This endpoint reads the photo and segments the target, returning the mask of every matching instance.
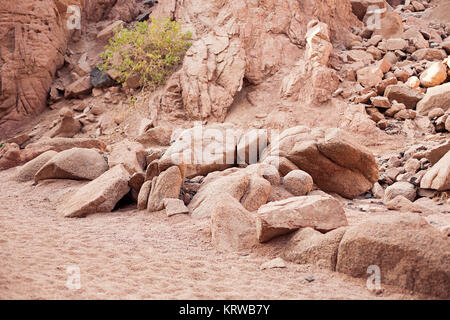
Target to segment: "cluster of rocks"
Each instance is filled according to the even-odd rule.
[[[82,217],[96,212],[111,212],[120,200],[127,197],[137,203],[137,209],[150,212],[165,210],[167,215],[188,214],[194,219],[209,219],[212,243],[218,250],[247,252],[283,235],[289,239],[281,255],[286,260],[298,263],[309,263],[357,277],[364,277],[368,265],[377,264],[382,266],[386,284],[392,284],[426,294],[447,297],[449,290],[447,263],[450,258],[446,236],[418,216],[400,214],[389,220],[371,220],[356,226],[349,226],[340,197],[353,198],[373,190],[379,178],[376,158],[368,151],[354,142],[340,129],[311,129],[300,126],[285,130],[280,136],[270,139],[268,134],[262,131],[245,133],[229,124],[209,125],[199,137],[195,128],[185,130],[172,141],[157,144],[154,139],[162,132],[157,128],[150,128],[133,141],[127,139],[107,147],[84,143],[68,149],[70,138],[46,138],[45,145],[58,145],[55,140],[64,141],[64,147],[47,150],[17,169],[16,179],[20,181],[56,179],[91,180],[59,201],[56,210],[65,217]],[[399,180],[385,189],[384,199],[397,199],[399,195],[413,201],[417,193],[415,183],[426,189],[449,190],[449,150],[439,160],[437,154],[443,154],[441,146],[439,150],[429,151],[434,155],[422,161],[415,149],[405,152],[405,182]],[[195,144],[203,142],[201,150],[216,150],[211,157],[196,162]],[[402,159],[391,157],[388,165],[382,164],[382,177],[391,169],[402,165]],[[408,266],[410,259],[421,271],[419,277]],[[431,159],[437,163],[422,175],[419,170],[429,168]],[[408,177],[416,175],[418,171],[422,177],[420,182]],[[209,129],[228,134],[211,136]],[[405,260],[394,259],[400,249]],[[259,150],[253,158],[250,150]],[[438,285],[429,287],[429,280]],[[411,231],[418,236],[411,238]]]
[[[419,145],[415,145],[404,151],[391,155],[383,156],[378,159],[380,174],[378,182],[373,185],[372,192],[373,196],[377,198],[383,199],[388,208],[403,211],[427,212],[426,208],[420,206],[419,204],[413,205],[414,200],[420,203],[420,198],[433,198],[441,204],[448,202],[448,192],[450,188],[450,140],[443,143],[429,146]]]
[[[367,25],[363,28],[354,28],[355,38],[351,44],[349,50],[341,52],[340,59],[346,64],[338,67],[341,80],[351,82],[350,89],[341,89],[335,94],[340,94],[345,98],[349,98],[352,102],[365,104],[367,113],[372,120],[376,122],[378,127],[388,132],[395,126],[395,122],[427,115],[431,118],[437,131],[448,131],[448,123],[446,129],[446,122],[449,113],[450,99],[449,67],[450,41],[450,24],[429,23],[420,19],[410,12],[421,11],[430,6],[428,2],[422,2],[415,1],[399,5],[394,9],[384,1],[352,1],[354,13]],[[373,27],[370,18],[377,14],[379,25]],[[383,9],[378,13],[368,10],[369,6],[374,6]],[[355,88],[353,80],[358,83]]]

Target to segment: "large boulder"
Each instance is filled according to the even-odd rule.
[[[429,111],[435,108],[441,108],[445,111],[450,109],[450,83],[445,83],[434,87],[428,88],[426,93],[422,100],[417,103],[417,112],[422,115],[426,115]]]
[[[308,227],[296,231],[293,237],[289,241],[283,252],[283,259],[300,264],[313,264],[326,269],[334,271],[336,267],[337,258],[337,254],[340,242],[344,234],[347,227],[339,228],[324,234],[318,231]]]
[[[353,198],[371,189],[373,185],[378,179],[378,167],[374,157],[371,152],[353,142],[349,136],[341,130],[337,129],[330,129],[326,130],[318,129],[311,129],[301,126],[297,126],[283,131],[276,142],[272,141],[267,156],[273,156],[284,157],[288,159],[302,170],[307,172],[313,179],[314,183],[321,189],[328,192],[334,192],[348,198]]]
[[[420,184],[421,188],[438,190],[441,191],[450,190],[450,151],[448,151],[445,156],[444,156],[430,169],[427,172],[423,177]]]
[[[178,166],[172,166],[163,172],[157,177],[153,178],[150,193],[148,198],[147,209],[150,212],[158,211],[164,209],[164,199],[169,198],[178,198],[180,193],[181,187],[183,183],[183,177],[181,172]]]
[[[339,201],[329,196],[314,195],[306,196],[294,197],[279,201],[269,203],[260,207],[256,215],[257,237],[260,242],[265,242],[277,236],[285,234],[296,230],[300,228],[310,227],[320,231],[330,231],[348,224],[343,208]]]
[[[63,179],[86,180],[94,180],[108,170],[108,165],[102,155],[100,155],[96,150],[90,149],[74,148],[72,149],[66,150],[59,153],[53,157],[39,169],[34,178],[36,182],[47,179]]]
[[[394,215],[371,218],[360,224],[347,229],[340,243],[337,255],[336,271],[360,278],[368,277],[368,267],[374,265],[380,267],[381,284],[394,285],[416,292],[448,299],[450,294],[450,242],[438,229],[432,226],[423,218],[410,213],[404,214],[399,213]]]
[[[63,202],[61,204],[57,209],[57,211],[67,217],[82,217],[92,213],[103,212],[108,212],[112,211],[118,201],[124,197],[130,190],[128,183],[129,177],[128,171],[121,165],[117,165],[86,185],[82,187]]]
[[[52,158],[58,153],[55,151],[51,150],[46,152],[45,152],[22,166],[18,168],[17,172],[15,177],[17,181],[21,181],[22,182],[27,181],[34,180],[35,175],[40,169],[44,165]]]
[[[205,175],[214,171],[220,171],[233,166],[236,162],[236,147],[242,132],[230,124],[217,124],[205,127],[195,126],[180,133],[175,142],[168,148],[164,154],[158,161],[158,171],[160,172],[171,166],[183,163],[187,165],[186,172],[186,178],[192,178],[199,175]]]
[[[212,244],[220,250],[225,251],[239,251],[239,252],[250,249],[257,244],[254,217],[242,206],[238,200],[225,193],[217,198],[210,208],[211,212],[211,230]]]
[[[189,205],[192,212],[192,216],[198,218],[210,216],[211,213],[210,208],[211,206],[221,194],[226,194],[239,201],[244,208],[249,211],[255,211],[261,206],[267,203],[272,189],[271,184],[269,180],[273,180],[271,175],[266,173],[272,167],[265,165],[255,164],[243,169],[235,168],[231,168],[221,172],[214,172],[209,174],[204,180],[200,188],[191,201]]]

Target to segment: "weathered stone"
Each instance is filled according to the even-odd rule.
[[[140,143],[132,141],[126,139],[112,146],[112,150],[108,159],[108,163],[110,168],[118,164],[122,164],[128,171],[131,174],[142,172],[145,166],[145,158],[146,152],[144,148]]]
[[[348,224],[344,211],[340,202],[330,196],[318,196],[308,196],[294,197],[284,200],[269,203],[260,207],[256,216],[257,233],[257,237],[260,242],[265,242],[277,236],[291,232],[303,227],[311,227],[320,231],[329,231]]]
[[[421,101],[417,103],[417,107],[416,109],[418,113],[422,115],[427,115],[428,111],[438,107],[442,108],[445,111],[450,110],[450,83],[445,83],[438,86],[432,87],[427,89],[427,92]]]
[[[64,96],[67,100],[67,98],[80,98],[90,93],[92,89],[92,85],[89,76],[85,76],[66,86]]]
[[[402,84],[396,85],[391,85],[386,88],[384,95],[386,97],[391,101],[395,100],[400,103],[403,103],[406,107],[410,109],[415,109],[416,105],[424,96],[420,91],[411,88],[407,86]]]
[[[295,170],[288,173],[283,179],[283,185],[287,191],[291,193],[296,196],[301,196],[306,194],[312,190],[313,186],[313,180],[311,176],[307,173],[301,170]]]
[[[165,208],[167,216],[169,217],[178,214],[189,214],[189,210],[186,206],[182,200],[170,198],[165,198],[167,199],[163,199],[164,208]]]
[[[305,58],[313,65],[320,65],[327,66],[330,55],[333,47],[330,41],[328,26],[324,23],[317,20],[313,20],[308,23],[307,28],[308,30],[306,34],[306,47]]]
[[[414,56],[420,61],[421,60],[427,60],[431,61],[438,60],[443,60],[447,56],[444,50],[440,49],[428,48],[423,48],[425,49],[420,49],[414,52],[413,55]]]
[[[260,270],[270,269],[279,268],[286,268],[287,266],[286,262],[283,259],[279,257],[274,259],[273,259],[264,263],[260,266]]]
[[[68,30],[68,21],[71,21],[72,15],[68,9],[69,5],[76,5],[83,11],[84,1],[74,0],[43,1],[35,0],[22,1],[8,0],[1,0],[1,6],[2,18],[0,24],[0,41],[1,61],[0,124],[0,140],[2,140],[20,126],[23,119],[37,115],[43,111],[47,104],[47,99],[55,73],[64,63],[64,57],[68,42],[75,30]]]
[[[448,151],[445,156],[442,157],[423,177],[420,184],[420,188],[432,189],[442,191],[446,190],[450,190],[450,151]]]
[[[435,62],[423,72],[420,76],[420,81],[423,87],[433,87],[441,84],[446,80],[447,76],[447,69],[445,65],[441,62]]]
[[[172,166],[153,179],[150,194],[148,199],[147,210],[151,212],[162,210],[164,207],[164,199],[169,198],[173,198],[177,199],[179,196],[181,188],[183,181],[182,175],[180,169],[176,166]]]
[[[431,121],[433,118],[437,118],[445,114],[445,111],[441,108],[435,108],[431,110],[430,110],[428,114],[428,117]]]
[[[86,185],[82,187],[61,204],[57,209],[57,211],[67,217],[82,217],[92,213],[103,212],[111,212],[119,200],[128,193],[130,189],[128,185],[129,174],[122,165],[117,165]]]
[[[71,148],[73,149],[66,150],[59,153],[53,157],[39,169],[35,176],[35,182],[47,179],[63,179],[86,180],[94,180],[108,170],[108,165],[105,160],[96,150],[79,148]]]
[[[388,98],[384,97],[374,97],[370,99],[372,103],[372,105],[379,108],[383,108],[387,109],[391,107],[391,104]]]
[[[411,88],[416,89],[420,86],[420,79],[418,77],[414,76],[411,77],[410,76],[405,84],[405,85]]]
[[[163,168],[180,163],[185,163],[187,166],[186,178],[191,178],[200,175],[204,176],[210,172],[222,170],[233,166],[236,162],[236,147],[240,138],[241,132],[229,124],[218,124],[205,127],[195,127],[182,132],[177,139],[166,151],[158,162],[158,166]]]
[[[252,176],[246,192],[240,200],[240,201],[244,208],[251,212],[256,210],[262,205],[266,203],[270,194],[271,190],[271,186],[270,182],[265,179],[261,177],[256,176]]]
[[[161,126],[157,126],[159,127],[152,128],[146,131],[136,138],[135,140],[140,143],[147,148],[149,147],[162,146],[169,146],[171,142],[172,129]]]
[[[345,197],[352,198],[369,190],[378,179],[378,167],[374,157],[369,151],[353,142],[349,136],[339,129],[322,130],[318,129],[311,130],[305,127],[299,126],[288,129],[281,133],[278,143],[272,145],[267,156],[276,155],[287,158],[300,169],[307,172],[312,177],[315,184],[321,189],[328,192],[335,192]]]
[[[386,207],[391,210],[396,210],[402,212],[416,212],[420,213],[424,211],[424,210],[421,206],[414,203],[409,200],[403,196],[399,195],[397,196],[386,203]]]
[[[17,172],[15,176],[16,180],[21,182],[33,180],[35,175],[43,165],[44,165],[53,157],[57,154],[57,153],[58,152],[50,150],[52,151],[47,151],[25,164],[19,168],[18,168]]]
[[[223,194],[216,199],[211,205],[211,240],[213,245],[218,249],[224,251],[246,251],[254,247],[257,243],[255,235],[255,224],[254,219],[250,213],[240,204],[238,200],[227,194]]]
[[[105,41],[112,37],[114,33],[115,30],[117,30],[124,25],[124,21],[119,20],[112,23],[106,27],[97,34],[97,39],[104,41]]]
[[[366,87],[374,87],[382,81],[383,77],[383,73],[381,69],[379,67],[375,66],[368,66],[357,71],[357,81]]]
[[[450,245],[441,232],[427,223],[425,219],[416,215],[408,213],[373,218],[347,229],[339,245],[336,271],[347,274],[353,277],[366,278],[368,267],[372,265],[378,266],[381,271],[381,283],[399,286],[405,289],[420,293],[446,298],[450,298],[450,272],[448,268],[450,261]]]
[[[414,201],[416,196],[416,189],[414,185],[410,183],[406,182],[397,182],[386,188],[385,192],[384,201],[386,203],[398,196],[400,195],[405,197],[406,198],[411,201]]]
[[[113,86],[116,83],[106,72],[102,71],[96,67],[95,66],[90,73],[90,79],[91,83],[94,88],[101,88]]]
[[[342,227],[324,234],[311,228],[304,228],[297,231],[293,237],[289,241],[282,255],[283,258],[289,261],[300,264],[313,264],[325,269],[335,271],[337,259],[338,247],[347,227]]]
[[[408,43],[406,40],[399,38],[390,38],[392,39],[387,39],[386,44],[386,49],[389,50],[393,51],[398,50],[405,50],[408,45]]]
[[[144,182],[139,191],[137,202],[137,209],[140,210],[144,210],[147,208],[148,200],[149,195],[151,190],[152,182],[153,181],[149,180]]]

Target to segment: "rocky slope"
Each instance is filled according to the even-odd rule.
[[[172,231],[187,242],[196,237],[195,225],[203,226],[201,239],[218,251],[270,261],[262,269],[287,266],[291,273],[296,264],[312,266],[320,274],[367,278],[374,266],[380,270],[383,288],[372,289],[370,296],[406,292],[429,298],[449,298],[450,286],[450,99],[450,25],[440,13],[449,3],[445,1],[363,1],[359,0],[311,1],[280,0],[256,1],[114,1],[83,1],[82,30],[71,32],[64,27],[68,5],[80,3],[48,0],[50,11],[38,10],[38,16],[29,5],[1,4],[0,34],[7,40],[0,43],[2,71],[0,170],[8,187],[6,196],[25,201],[31,196],[17,193],[22,187],[49,200],[42,217],[51,217],[65,230],[80,217],[88,216],[95,230],[119,211],[125,213],[124,224],[156,219],[163,229],[177,218],[182,228]],[[178,70],[155,92],[120,86],[95,67],[115,25],[131,25],[150,16],[173,18],[193,33],[194,41]],[[25,214],[36,209],[23,207],[16,220],[7,218],[7,206],[0,212],[7,235],[14,231],[16,223],[39,223]],[[16,292],[15,281],[8,280],[1,296]],[[31,21],[19,21],[17,7]],[[94,245],[90,241],[82,246],[88,252]],[[13,269],[13,257],[8,256],[5,261]],[[344,289],[340,298],[352,298]],[[8,241],[8,250],[18,245]],[[292,297],[281,293],[273,298]],[[15,29],[6,28],[15,20]],[[231,296],[245,297],[242,291]],[[43,37],[39,44],[33,37]]]

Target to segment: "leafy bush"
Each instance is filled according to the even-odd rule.
[[[181,61],[183,55],[191,45],[190,41],[192,36],[190,32],[183,33],[180,24],[167,18],[163,19],[158,19],[152,18],[151,24],[146,21],[137,23],[132,30],[121,27],[115,31],[114,36],[110,39],[109,44],[102,55],[104,65],[100,67],[103,71],[110,70],[118,76],[117,80],[125,85],[130,78],[139,81],[139,85],[144,86],[149,86],[153,89],[164,83],[167,77]]]

